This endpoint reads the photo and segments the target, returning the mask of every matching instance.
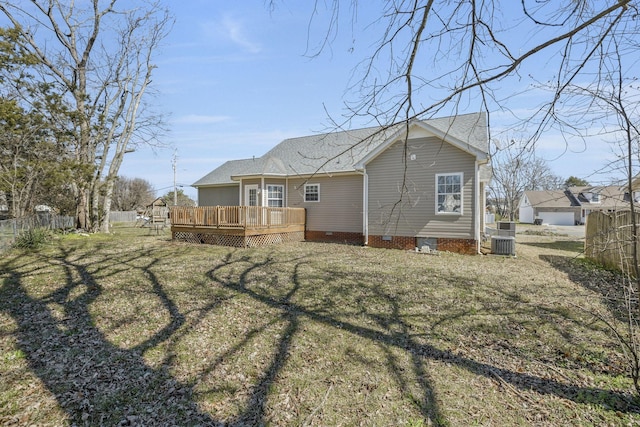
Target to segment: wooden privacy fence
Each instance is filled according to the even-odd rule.
[[[593,212],[588,215],[586,225],[585,256],[604,266],[617,269],[633,275],[633,233],[632,216],[630,210],[624,210],[611,213]],[[635,212],[635,220],[640,230],[640,213]],[[640,253],[640,245],[637,252]]]
[[[137,211],[110,211],[109,218],[110,222],[136,222],[137,216]]]

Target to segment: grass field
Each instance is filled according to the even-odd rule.
[[[247,249],[173,243],[167,235],[134,228],[119,228],[111,235],[66,235],[38,251],[8,251],[0,261],[0,425],[266,425],[481,426],[640,425],[640,404],[628,379],[626,361],[613,335],[598,316],[615,319],[614,294],[619,278],[580,259],[580,244],[563,237],[518,235],[517,257],[434,255],[342,245],[305,243]]]

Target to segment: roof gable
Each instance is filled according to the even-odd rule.
[[[574,203],[564,190],[541,190],[539,191],[525,191],[524,193],[528,200],[531,206],[539,208],[543,207],[550,208],[563,208],[576,206],[580,205]]]
[[[353,173],[360,169],[364,159],[370,159],[373,152],[378,153],[403,134],[406,124],[401,123],[392,126],[382,127],[374,127],[285,139],[259,158],[228,161],[194,183],[194,187],[232,184],[241,177],[258,176],[305,176],[319,174]],[[416,127],[439,137],[465,151],[482,158],[487,158],[488,144],[485,113],[477,113],[458,116],[409,122],[410,127]]]
[[[407,135],[421,131],[434,136],[474,156],[480,160],[488,160],[488,143],[486,117],[484,113],[478,113],[434,119],[424,121],[414,120],[404,125],[397,126],[395,132],[385,141],[365,156],[356,164],[356,168],[360,169],[370,162],[383,152],[391,145]]]

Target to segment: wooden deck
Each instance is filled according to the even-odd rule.
[[[173,240],[241,247],[259,246],[261,245],[304,240],[305,222],[305,208],[278,208],[254,206],[211,206],[209,207],[171,207],[170,212],[171,227]]]

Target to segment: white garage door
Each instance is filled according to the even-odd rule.
[[[539,212],[538,216],[542,219],[543,224],[556,225],[575,225],[574,214],[573,212]]]

